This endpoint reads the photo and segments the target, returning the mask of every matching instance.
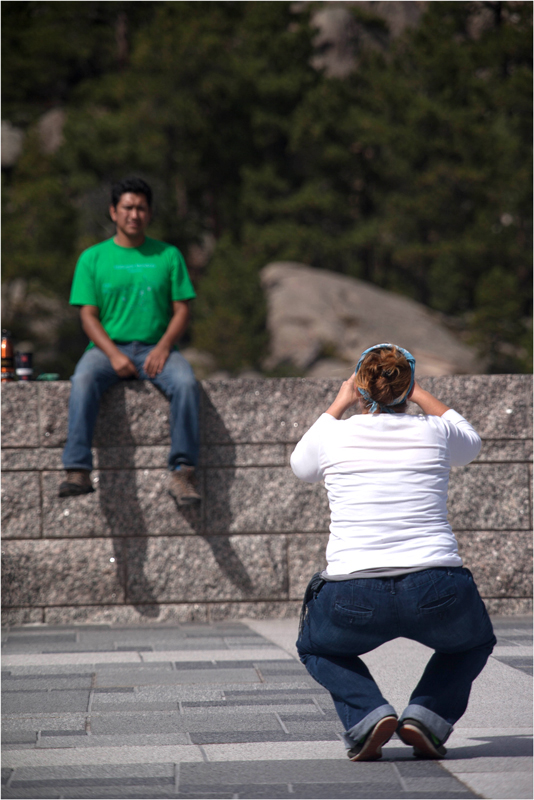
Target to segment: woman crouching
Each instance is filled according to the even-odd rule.
[[[311,676],[329,691],[344,727],[349,759],[354,761],[377,760],[394,732],[420,757],[440,758],[447,753],[443,745],[465,711],[473,681],[482,670],[496,642],[490,620],[469,570],[463,568],[455,537],[447,520],[447,496],[450,467],[469,464],[480,451],[481,439],[468,421],[419,386],[414,378],[415,359],[406,349],[390,344],[379,344],[363,352],[353,377],[344,382],[335,401],[303,437],[292,454],[291,465],[296,477],[311,483],[325,480],[331,514],[330,536],[326,552],[327,569],[313,577],[307,589],[297,646],[300,657]],[[383,695],[360,656],[399,636],[414,640],[435,650],[400,719]],[[343,412],[359,402],[362,413],[342,421]],[[416,416],[406,414],[407,401],[416,403],[424,414]]]

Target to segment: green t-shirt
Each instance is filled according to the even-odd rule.
[[[69,303],[76,306],[91,305],[98,307],[102,326],[112,340],[119,342],[139,341],[150,344],[156,344],[165,332],[172,315],[172,302],[193,299],[195,295],[182,254],[176,247],[147,237],[139,248],[127,248],[117,245],[112,238],[83,251],[76,265]]]

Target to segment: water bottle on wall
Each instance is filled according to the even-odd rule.
[[[15,381],[15,369],[13,345],[10,331],[2,328],[1,351],[1,382]]]

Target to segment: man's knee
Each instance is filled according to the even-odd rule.
[[[185,393],[198,393],[198,383],[191,367],[186,360],[180,357],[180,361],[175,361],[169,364],[169,368],[167,372],[166,379],[168,380],[171,391],[175,391]]]

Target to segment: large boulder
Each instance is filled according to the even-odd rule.
[[[355,365],[362,351],[375,343],[394,342],[410,350],[416,359],[419,375],[434,376],[485,372],[485,368],[474,349],[459,340],[443,323],[437,315],[419,303],[357,279],[291,262],[268,264],[261,272],[261,282],[267,298],[267,322],[270,335],[270,353],[264,365],[268,371],[282,364],[292,365],[300,371],[316,377],[341,377],[346,369]]]

